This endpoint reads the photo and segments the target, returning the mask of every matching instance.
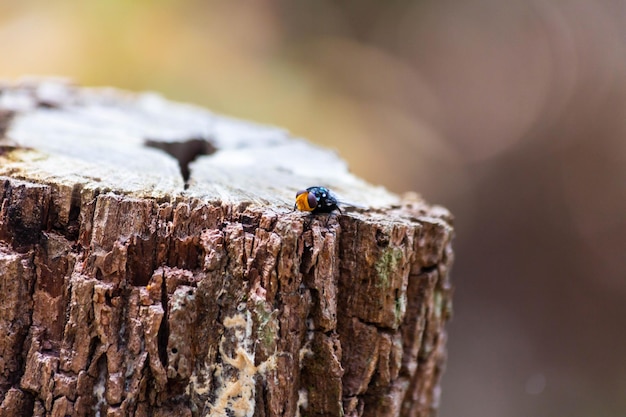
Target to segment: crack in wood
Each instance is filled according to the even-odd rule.
[[[163,272],[161,287],[161,302],[163,310],[163,318],[159,327],[157,338],[157,342],[159,357],[164,368],[167,369],[168,363],[168,354],[167,350],[169,335],[169,307],[168,302],[167,279],[166,274]]]
[[[185,140],[175,141],[169,141],[148,139],[144,142],[146,146],[162,150],[176,159],[179,165],[181,175],[185,183],[185,190],[189,186],[188,182],[190,178],[190,171],[189,164],[201,156],[206,155],[210,155],[216,152],[216,148],[206,138],[190,138]]]

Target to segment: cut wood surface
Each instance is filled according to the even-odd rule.
[[[435,415],[439,396],[439,382],[445,359],[445,324],[450,315],[451,216],[444,208],[426,205],[415,193],[401,197],[356,178],[336,154],[289,135],[286,131],[216,115],[197,107],[170,102],[154,94],[132,94],[108,88],[88,89],[57,80],[46,79],[0,84],[0,416],[428,416]],[[343,213],[313,215],[292,210],[296,191],[314,185],[327,186],[343,199],[364,208],[342,207]]]

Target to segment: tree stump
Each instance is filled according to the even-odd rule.
[[[0,415],[5,416],[430,416],[436,414],[440,378],[445,358],[445,323],[450,315],[451,215],[442,207],[428,206],[415,193],[400,197],[356,178],[335,154],[289,136],[285,131],[215,115],[197,107],[172,103],[152,94],[136,95],[110,89],[82,89],[67,82],[45,79],[0,85]],[[313,214],[293,211],[295,191],[314,185],[326,185],[344,199],[366,208],[343,207],[343,213]]]

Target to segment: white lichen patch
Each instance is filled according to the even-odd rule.
[[[237,315],[225,318],[223,323],[226,328],[246,327],[247,325],[247,321],[245,320],[249,317],[244,317],[244,315],[242,314],[237,314]]]
[[[298,392],[298,397],[296,413],[296,417],[301,417],[301,410],[305,411],[308,407],[308,390],[306,389],[300,389]]]
[[[268,370],[275,368],[276,363],[275,354],[257,366],[255,364],[252,331],[253,320],[249,311],[225,318],[223,324],[226,329],[233,329],[237,347],[232,356],[227,353],[224,348],[225,337],[220,341],[219,348],[221,363],[216,364],[213,375],[216,381],[216,398],[207,405],[211,415],[220,416],[250,417],[254,415],[255,407],[255,393],[257,378],[263,377]],[[224,367],[236,371],[236,377],[232,379],[232,371],[229,378],[224,378]]]
[[[101,410],[109,405],[108,404],[105,397],[107,377],[106,366],[100,366],[99,374],[98,379],[94,385],[93,390],[94,398],[97,400],[93,407],[94,415],[97,417],[101,417]]]
[[[301,370],[303,366],[303,362],[305,358],[312,357],[314,354],[312,350],[310,348],[310,344],[307,342],[299,351],[299,365]]]

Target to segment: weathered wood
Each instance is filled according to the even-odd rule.
[[[152,94],[134,95],[108,89],[85,89],[51,79],[0,85],[0,416],[34,415],[239,416],[430,416],[436,412],[439,380],[445,357],[445,324],[450,314],[451,217],[444,208],[428,206],[415,195],[400,197],[357,179],[335,154],[291,137],[284,131],[217,116],[196,107],[172,103]],[[313,185],[327,185],[344,199],[368,208],[345,208],[343,214],[311,215],[291,211],[296,190]]]

